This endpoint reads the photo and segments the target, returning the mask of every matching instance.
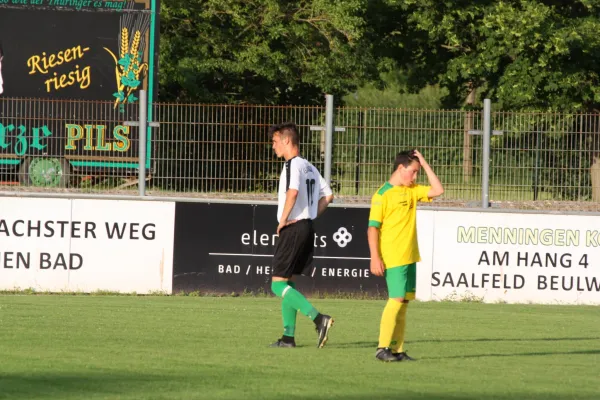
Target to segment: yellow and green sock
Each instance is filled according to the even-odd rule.
[[[391,347],[396,329],[398,316],[403,308],[404,303],[398,301],[393,299],[388,299],[382,315],[380,326],[380,332],[378,348],[384,348]]]
[[[404,351],[405,330],[406,324],[406,315],[407,311],[408,303],[403,303],[399,312],[396,321],[396,325],[392,337],[391,345],[390,346],[392,353],[400,353]]]

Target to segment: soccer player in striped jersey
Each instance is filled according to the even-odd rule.
[[[277,228],[278,239],[273,260],[272,290],[282,301],[283,336],[270,347],[295,347],[295,331],[297,310],[308,317],[314,322],[317,333],[317,347],[322,348],[328,340],[328,334],[334,320],[331,316],[322,314],[297,290],[292,280],[295,275],[305,275],[310,276],[313,268],[314,237],[313,220],[322,214],[333,200],[332,190],[316,168],[300,155],[298,129],[292,122],[272,126],[269,132],[276,155],[286,160],[280,178],[278,194],[278,206],[277,217],[279,224]]]
[[[385,277],[389,296],[381,318],[379,342],[375,357],[382,361],[415,361],[404,352],[406,313],[409,300],[414,300],[416,291],[416,263],[420,261],[420,257],[417,239],[416,210],[417,202],[429,202],[434,198],[443,194],[444,190],[440,181],[418,150],[398,152],[394,165],[393,171],[389,181],[379,188],[372,198],[368,227],[368,240],[371,258],[370,267],[372,274]],[[428,187],[416,184],[417,174],[422,166],[429,181]]]

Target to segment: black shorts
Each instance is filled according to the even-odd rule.
[[[273,262],[273,276],[286,278],[290,278],[294,275],[304,275],[311,276],[313,264],[314,240],[314,232],[312,220],[308,219],[304,219],[296,222],[281,229],[278,240],[275,247]]]

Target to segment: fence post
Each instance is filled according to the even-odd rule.
[[[332,158],[333,142],[333,132],[334,128],[333,123],[334,110],[333,99],[333,95],[326,95],[326,107],[325,138],[325,147],[324,178],[327,183],[331,185]]]
[[[147,96],[145,90],[140,90],[139,93],[139,157],[138,178],[139,196],[145,196],[146,167],[147,139]]]
[[[484,99],[483,118],[483,154],[482,177],[482,208],[489,208],[489,169],[490,157],[491,135],[492,131],[491,126],[491,99]]]
[[[363,110],[359,110],[358,114],[357,133],[356,149],[356,153],[355,182],[355,194],[359,196],[360,188],[360,177],[361,153],[363,137],[363,130],[366,129],[367,121],[367,112],[365,109],[363,117]]]

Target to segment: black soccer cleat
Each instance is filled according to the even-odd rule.
[[[391,350],[388,348],[378,348],[376,352],[375,357],[379,360],[385,362],[396,362],[401,361],[396,356],[392,354]]]
[[[417,360],[407,355],[406,352],[402,352],[400,353],[392,353],[397,359],[399,361],[415,361]]]
[[[281,339],[279,339],[275,342],[273,343],[268,347],[274,348],[278,348],[276,347],[283,348],[292,348],[296,347],[296,346],[295,342],[285,342]]]
[[[321,319],[318,325],[316,326],[316,330],[318,337],[317,348],[323,348],[328,340],[328,334],[335,320],[330,316],[326,315],[322,315]]]

